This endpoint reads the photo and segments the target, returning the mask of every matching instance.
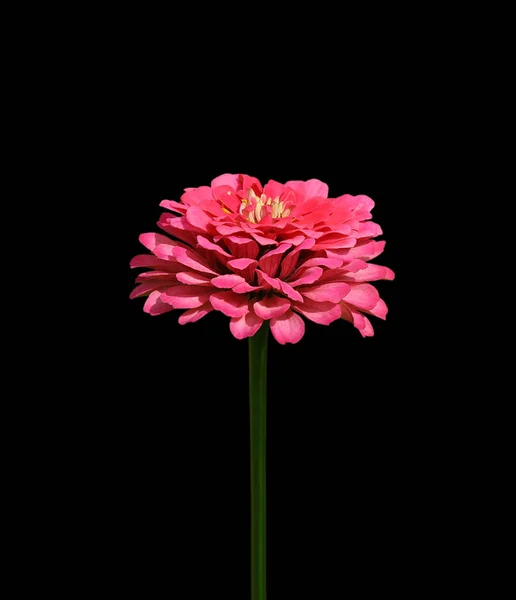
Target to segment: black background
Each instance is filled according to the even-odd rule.
[[[22,76],[28,85],[26,116],[37,123],[18,139],[43,172],[40,178],[28,167],[11,199],[26,212],[15,232],[32,222],[37,232],[16,240],[14,261],[20,245],[32,254],[24,264],[41,266],[43,285],[21,284],[5,316],[6,331],[21,314],[24,332],[8,350],[23,365],[14,371],[14,395],[7,384],[6,405],[19,413],[19,421],[4,420],[12,439],[6,455],[15,477],[9,488],[21,512],[9,514],[21,556],[34,558],[16,582],[51,590],[62,587],[67,599],[85,592],[162,598],[249,598],[249,456],[246,342],[232,338],[226,317],[216,313],[183,328],[176,323],[179,311],[154,318],[142,313],[143,300],[128,300],[136,272],[129,269],[130,258],[146,250],[137,242],[139,233],[156,230],[161,198],[179,199],[184,187],[205,185],[222,172],[244,172],[263,181],[318,178],[328,183],[331,195],[364,193],[375,199],[374,220],[382,226],[387,247],[377,261],[394,269],[396,280],[376,283],[389,308],[387,322],[372,318],[376,336],[365,339],[346,321],[320,327],[308,321],[302,342],[282,347],[270,338],[268,408],[268,570],[270,599],[362,597],[353,590],[419,598],[453,571],[462,590],[461,556],[480,547],[478,525],[483,491],[495,488],[496,464],[507,452],[489,455],[499,428],[485,423],[489,401],[507,397],[492,390],[494,380],[471,342],[499,323],[477,292],[489,284],[464,277],[468,259],[493,254],[466,220],[498,197],[478,191],[476,170],[465,156],[481,151],[477,118],[470,119],[472,102],[491,90],[478,79],[475,59],[472,89],[459,93],[471,48],[457,42],[456,29],[448,25],[458,53],[451,61],[439,29],[431,26],[432,10],[422,17],[397,15],[390,5],[374,28],[371,7],[363,20],[306,12],[306,24],[278,23],[279,12],[253,8],[251,19],[238,10],[236,27],[193,4],[194,19],[178,14],[143,24],[140,14],[83,14],[84,39],[71,22],[67,36],[81,48],[76,54],[56,37],[56,58],[47,59],[40,46],[30,55],[40,77]],[[468,309],[476,315],[461,326],[458,317]],[[491,473],[492,487],[480,478],[482,469]],[[481,375],[489,377],[488,392],[481,390]],[[468,580],[476,583],[478,575],[469,564]],[[24,188],[29,179],[37,183],[33,194]],[[56,92],[49,88],[55,64]],[[41,217],[58,229],[52,236]],[[16,301],[23,296],[29,305],[20,309]],[[449,24],[451,14],[433,16]],[[65,193],[61,204],[56,197],[61,185]]]

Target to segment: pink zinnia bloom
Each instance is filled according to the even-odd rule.
[[[145,267],[151,270],[138,275],[131,297],[148,296],[143,310],[154,316],[176,309],[187,309],[179,318],[179,324],[195,322],[213,310],[219,311],[231,318],[230,329],[235,338],[242,339],[254,335],[265,320],[270,320],[271,333],[280,344],[297,342],[304,336],[305,326],[302,316],[324,326],[341,318],[353,323],[364,337],[375,334],[366,314],[386,319],[387,307],[370,281],[395,278],[392,269],[367,262],[381,254],[386,242],[371,239],[382,233],[381,227],[369,220],[374,203],[367,195],[344,195],[328,199],[328,186],[319,180],[279,182],[270,180],[263,188],[258,179],[245,175],[225,174],[213,180],[210,187],[186,188],[180,202],[164,200],[159,204],[173,213],[162,213],[158,226],[175,239],[156,233],[143,233],[139,239],[152,254],[137,255],[131,262],[131,267]]]

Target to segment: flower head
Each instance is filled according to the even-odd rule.
[[[179,324],[195,322],[213,310],[219,311],[231,318],[230,329],[235,338],[242,339],[254,335],[266,320],[270,320],[271,332],[280,344],[299,342],[306,329],[302,316],[324,326],[341,318],[353,323],[363,336],[373,336],[374,330],[366,314],[386,319],[387,307],[370,281],[395,278],[392,269],[367,262],[382,253],[386,242],[372,240],[383,232],[370,218],[374,202],[367,196],[342,195],[336,198],[328,198],[328,186],[319,180],[293,181],[282,184],[271,180],[264,186],[255,178],[245,175],[225,174],[213,180],[210,187],[186,188],[180,202],[164,200],[159,204],[170,211],[162,214],[157,226],[176,239],[157,233],[141,234],[140,241],[152,254],[137,255],[131,262],[131,266],[151,269],[138,275],[131,297],[148,296],[143,310],[154,316],[176,309],[186,309],[179,318]]]

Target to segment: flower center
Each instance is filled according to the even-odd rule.
[[[256,223],[260,222],[262,218],[268,214],[271,214],[272,218],[278,218],[287,217],[291,212],[289,207],[284,205],[284,202],[280,202],[279,196],[273,199],[269,198],[263,193],[259,198],[252,189],[248,189],[245,196],[242,200],[240,207],[240,214],[244,216],[249,222]]]

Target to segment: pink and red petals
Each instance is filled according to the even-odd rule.
[[[161,234],[152,232],[139,235],[139,242],[152,252],[154,252],[156,246],[163,244],[167,245],[174,246],[178,245],[178,242],[173,241],[169,238]]]
[[[236,191],[238,188],[238,174],[224,174],[217,177],[211,181],[211,189],[221,186],[228,186],[232,189]]]
[[[371,239],[382,233],[381,227],[372,221],[373,200],[365,195],[343,195],[337,198],[328,198],[328,186],[319,180],[279,182],[271,180],[263,188],[258,179],[242,174],[225,174],[214,179],[211,185],[185,189],[180,201],[163,200],[160,205],[169,211],[161,215],[158,226],[174,239],[155,233],[141,234],[140,241],[154,255],[138,255],[131,260],[131,267],[151,269],[136,278],[137,287],[131,292],[131,298],[148,295],[143,309],[154,316],[175,309],[188,309],[178,318],[181,324],[194,322],[214,309],[231,318],[230,330],[237,339],[253,336],[265,320],[270,320],[272,335],[281,343],[297,343],[304,333],[304,322],[300,315],[325,326],[339,318],[351,321],[364,337],[373,336],[373,328],[364,313],[385,319],[388,308],[370,282],[395,278],[391,268],[368,263],[382,253],[386,242]]]
[[[169,312],[173,310],[173,307],[161,301],[161,291],[155,291],[150,294],[145,303],[143,308],[144,312],[145,312],[153,316],[155,316]]]
[[[310,320],[318,324],[327,325],[341,318],[341,308],[339,304],[334,304],[330,302],[316,302],[305,297],[305,301],[301,304],[297,303],[292,304],[294,309]]]
[[[394,272],[390,268],[373,264],[367,264],[365,268],[363,268],[358,271],[353,273],[351,272],[346,273],[346,277],[349,281],[360,282],[365,282],[381,280],[393,280],[395,276]]]
[[[259,247],[255,240],[246,237],[231,235],[223,238],[226,245],[231,254],[236,258],[245,258],[256,259],[259,253]]]
[[[192,271],[185,271],[179,272],[176,276],[177,280],[182,283],[188,285],[206,285],[211,286],[211,279],[199,273]]]
[[[311,238],[307,238],[293,250],[283,259],[280,273],[279,277],[284,279],[293,271],[297,264],[299,259],[300,254],[303,250],[307,250],[312,249],[315,243],[315,240]]]
[[[377,257],[383,253],[385,247],[386,241],[378,241],[370,240],[363,244],[363,240],[353,248],[349,250],[349,256],[352,258],[356,258],[364,260],[371,260]]]
[[[197,242],[199,246],[206,250],[214,252],[221,258],[230,259],[231,255],[216,244],[215,244],[204,237],[198,234],[197,238]],[[227,261],[223,261],[224,265]]]
[[[195,322],[199,320],[207,314],[213,311],[212,307],[208,302],[200,306],[186,311],[179,317],[178,321],[180,325],[182,325]]]
[[[159,282],[152,281],[143,283],[134,288],[129,297],[131,299],[147,295],[149,292],[165,288],[171,283],[166,281],[164,283],[163,281]]]
[[[165,303],[169,304],[174,308],[195,308],[200,306],[207,302],[210,294],[210,290],[200,286],[182,285],[177,285],[164,289],[161,293],[161,300]]]
[[[253,312],[249,312],[240,317],[235,317],[230,320],[230,330],[234,337],[240,340],[253,336],[259,330],[263,323],[263,320]]]
[[[388,312],[388,308],[385,302],[380,298],[377,303],[372,309],[366,311],[370,314],[379,318],[383,320],[385,320]]]
[[[229,317],[240,317],[249,312],[249,299],[248,295],[238,294],[232,291],[212,293],[209,299],[214,309],[219,311]]]
[[[358,311],[342,302],[341,305],[341,310],[342,314],[341,318],[348,321],[354,325],[359,331],[362,337],[370,337],[374,335],[374,330],[368,318]]]
[[[259,270],[256,270],[256,273],[259,285],[265,289],[269,289],[271,288],[280,291],[281,289],[280,284],[280,280],[271,277],[265,273]]]
[[[161,270],[165,271],[174,272],[180,269],[180,265],[178,265],[169,261],[160,259],[152,255],[136,255],[130,262],[130,267],[133,268],[152,268]]]
[[[289,298],[294,301],[303,302],[303,298],[299,292],[292,287],[287,283],[278,279],[281,291]]]
[[[177,280],[177,273],[174,273],[162,271],[150,271],[148,272],[140,273],[135,281],[138,282],[145,282],[151,280],[157,281],[158,280],[165,280],[170,285]]]
[[[350,290],[350,285],[343,282],[331,282],[318,285],[298,288],[298,291],[305,297],[317,302],[325,302],[338,303],[347,295]]]
[[[179,214],[182,214],[186,213],[187,207],[186,207],[182,204],[180,202],[168,200],[162,200],[159,205],[159,206],[167,209]]]
[[[241,258],[237,259],[233,259],[228,261],[227,265],[231,268],[236,271],[243,271],[250,267],[255,267],[259,264],[255,259],[245,258]]]
[[[177,238],[186,244],[191,245],[195,244],[195,237],[194,228],[189,225],[185,217],[174,217],[164,212],[157,223],[158,226],[167,233]]]
[[[358,231],[357,238],[375,237],[381,235],[383,232],[379,225],[371,221],[366,221],[364,222],[360,222]]]
[[[183,265],[191,268],[192,270],[216,276],[219,274],[210,268],[202,258],[193,250],[182,248],[174,248],[173,255],[177,261]]]
[[[226,236],[233,235],[238,233],[242,233],[243,229],[239,226],[231,225],[217,225],[215,228],[218,233],[222,236]]]
[[[269,180],[269,181],[264,187],[263,192],[267,198],[275,199],[277,197],[281,196],[285,187],[285,185],[273,180]]]
[[[328,185],[316,179],[312,179],[307,181],[288,181],[284,186],[294,190],[302,200],[316,197],[327,198],[329,190]]]
[[[288,282],[292,287],[296,287],[301,285],[305,285],[313,283],[319,279],[323,273],[323,269],[319,267],[312,267],[307,269],[303,269],[299,274],[298,278]]]
[[[189,224],[203,231],[208,231],[208,226],[212,226],[212,218],[208,216],[204,210],[198,206],[190,206],[187,211],[186,218]]]
[[[261,235],[253,232],[251,235],[259,244],[263,246],[272,245],[277,245],[278,242],[275,240]]]
[[[203,205],[204,203],[212,200],[212,191],[210,187],[206,186],[202,186],[198,188],[186,188],[185,193],[181,197],[181,201],[185,204],[191,206],[196,206]]]
[[[302,296],[292,287],[287,283],[277,278],[273,278],[258,269],[256,272],[258,279],[259,285],[265,289],[269,289],[271,288],[281,292],[291,299],[297,301],[302,302],[303,300]]]
[[[288,299],[273,295],[269,295],[255,302],[253,305],[254,312],[262,319],[266,320],[281,316],[283,314],[289,310],[291,303]]]
[[[303,319],[291,310],[288,310],[286,313],[278,317],[273,318],[270,322],[271,332],[277,342],[283,345],[287,343],[296,343],[300,341],[305,332],[305,325]]]
[[[347,304],[351,304],[362,310],[370,310],[375,307],[380,299],[379,294],[375,287],[369,284],[351,284],[349,293],[345,297],[345,301]]]
[[[336,269],[341,267],[343,263],[343,259],[330,258],[320,257],[316,257],[307,260],[300,265],[294,276],[296,276],[301,269],[305,269],[309,267],[316,267],[322,266],[327,267],[330,269]]]
[[[224,275],[215,277],[211,280],[211,284],[218,288],[232,288],[239,284],[246,283],[244,278],[238,275],[232,274]]]
[[[286,251],[291,247],[291,243],[282,243],[276,248],[268,252],[259,260],[259,264],[262,271],[266,272],[270,277],[275,277],[279,267],[281,261]]]
[[[237,190],[244,192],[250,189],[254,191],[257,196],[260,196],[262,192],[262,186],[260,182],[257,178],[249,176],[244,174],[237,175],[238,181],[238,186]]]
[[[263,286],[255,286],[251,285],[246,282],[244,283],[240,283],[234,286],[232,289],[235,293],[246,293],[256,291],[263,288],[261,287]]]

